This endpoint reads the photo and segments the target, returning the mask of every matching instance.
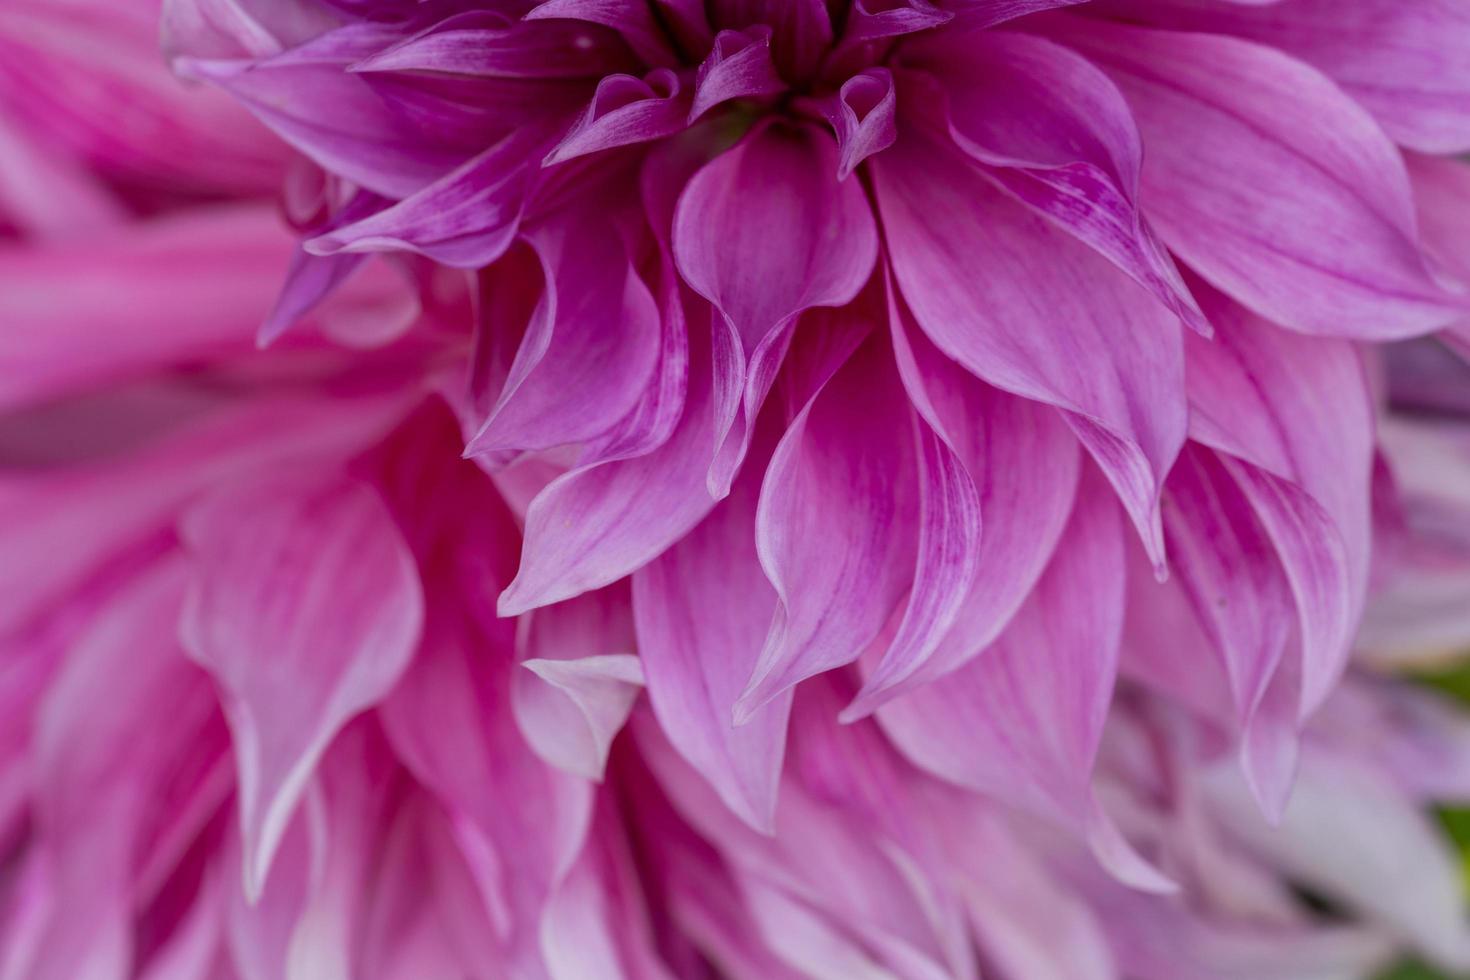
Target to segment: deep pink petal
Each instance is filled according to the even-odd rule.
[[[1105,74],[1077,54],[1042,38],[1007,32],[989,32],[976,35],[940,35],[905,52],[905,62],[932,72],[932,78],[914,78],[927,92],[937,83],[948,109],[948,127],[959,148],[987,167],[984,172],[1012,194],[1103,255],[1152,292],[1194,330],[1208,335],[1208,326],[1167,253],[1142,218],[1137,201],[1142,145],[1127,102]]]
[[[754,528],[760,474],[746,470],[737,481],[730,494],[701,524],[632,577],[639,646],[654,714],[678,753],[709,782],[725,803],[749,825],[766,831],[772,826],[791,701],[789,692],[761,708],[742,726],[734,725],[734,706],[757,663],[775,607],[776,595],[767,581],[756,554]]]
[[[721,378],[717,438],[724,448],[711,478],[711,489],[723,496],[747,448],[755,421],[785,349],[788,327],[799,312],[815,306],[839,306],[852,300],[868,279],[877,254],[877,237],[871,212],[859,185],[836,180],[837,152],[830,138],[811,127],[763,126],[698,171],[681,194],[674,220],[673,251],[684,280],[714,305],[724,322],[716,327],[716,369]]]
[[[1158,564],[1163,558],[1157,503],[1164,476],[1183,442],[1185,423],[1183,363],[1179,322],[1163,305],[1094,252],[1005,196],[954,152],[909,135],[872,163],[897,283],[920,326],[936,345],[982,380],[1008,391],[1059,407],[1113,484]]]

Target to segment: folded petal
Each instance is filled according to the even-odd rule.
[[[1163,560],[1157,503],[1164,476],[1183,442],[1185,423],[1183,364],[1179,322],[1162,304],[1100,256],[1000,192],[956,153],[910,133],[873,162],[878,197],[898,285],[917,322],[937,347],[990,385],[1058,407],[1114,485],[1159,566]]]
[[[738,478],[730,494],[699,525],[633,576],[633,597],[639,645],[653,711],[674,749],[712,785],[726,805],[752,827],[768,831],[772,826],[791,703],[789,691],[761,708],[743,726],[734,725],[734,706],[757,663],[775,607],[776,594],[767,581],[756,554],[755,521],[760,475],[747,470]]]
[[[600,782],[612,740],[622,728],[644,683],[642,666],[632,652],[635,644],[625,589],[613,587],[528,613],[518,641],[521,668],[511,681],[511,705],[523,735],[534,750],[549,763],[575,775]]]
[[[518,128],[459,167],[388,208],[356,222],[306,241],[305,248],[314,255],[329,255],[345,252],[411,250],[455,268],[477,268],[497,260],[514,241],[532,183],[550,134],[534,124]]]
[[[223,749],[215,739],[219,711],[206,677],[183,656],[174,634],[188,571],[177,557],[153,564],[102,608],[78,638],[36,713],[34,751],[33,832],[49,866],[49,905],[37,921],[33,960],[17,975],[54,980],[75,977],[119,978],[131,976],[135,942],[130,930],[137,855],[146,851],[164,791],[179,775],[195,745]],[[165,715],[171,724],[160,727],[156,721]]]
[[[715,505],[706,488],[714,438],[710,385],[711,372],[707,342],[696,330],[690,338],[688,368],[689,389],[678,419],[666,441],[645,454],[594,461],[559,475],[532,499],[526,514],[521,568],[498,602],[503,615],[513,615],[609,584],[647,563],[692,528]]]
[[[864,159],[887,148],[897,137],[895,117],[897,101],[892,74],[887,68],[870,68],[847,79],[836,93],[822,100],[821,110],[833,127],[839,146],[838,180],[845,180]]]
[[[914,81],[928,89],[939,86],[951,136],[963,151],[985,166],[984,172],[1006,190],[1097,251],[1154,294],[1192,329],[1208,335],[1209,328],[1168,254],[1144,222],[1137,201],[1142,145],[1127,102],[1105,74],[1072,51],[1042,38],[1011,32],[987,32],[968,35],[940,35],[905,52],[905,62],[933,73]]]
[[[189,511],[180,528],[197,568],[180,629],[188,653],[214,676],[223,698],[236,748],[246,892],[258,896],[288,820],[315,766],[333,735],[354,715],[382,700],[406,668],[418,643],[423,617],[423,599],[413,560],[388,511],[372,489],[356,481],[320,479],[261,479],[212,494]]]
[[[686,124],[689,96],[683,89],[678,76],[669,69],[656,69],[641,78],[630,75],[608,75],[601,80],[593,97],[582,116],[545,158],[544,164],[550,165],[590,153],[662,138],[680,131]]]
[[[620,238],[565,216],[542,224],[527,235],[542,262],[546,289],[531,319],[494,408],[466,450],[471,454],[540,450],[590,440],[608,431],[633,408],[651,382],[661,354],[661,316],[653,296],[636,272]]]
[[[772,31],[768,25],[757,25],[743,30],[724,30],[715,36],[708,55],[697,70],[693,102],[688,113],[691,123],[719,104],[735,99],[778,95],[786,89],[786,84],[777,71],[770,51]]]
[[[924,492],[954,495],[957,504],[943,534],[920,538],[920,558],[904,622],[876,665],[868,672],[860,695],[844,714],[845,719],[860,716],[902,692],[940,677],[983,651],[998,636],[1043,572],[1071,512],[1081,459],[1076,440],[1059,414],[1048,406],[1002,392],[983,383],[938,352],[901,307],[892,312],[892,334],[899,367],[907,391],[922,419],[942,442],[950,459],[935,467]],[[969,529],[968,506],[962,502],[970,493],[977,494],[975,526]],[[945,563],[923,553],[930,540],[950,559]],[[928,606],[948,613],[919,618],[914,614]],[[956,559],[956,550],[975,554]],[[978,530],[978,546],[969,539]]]
[[[859,185],[836,180],[836,149],[830,139],[811,127],[762,126],[697,172],[681,194],[674,219],[673,252],[684,281],[713,304],[725,323],[717,328],[716,366],[721,376],[717,438],[722,451],[711,477],[711,490],[723,496],[743,456],[757,415],[783,356],[790,322],[803,310],[817,306],[839,306],[852,300],[866,282],[876,259],[877,237],[872,215]]]
[[[762,653],[737,706],[737,721],[807,677],[853,661],[875,637],[913,580],[918,532],[913,519],[919,508],[918,466],[913,419],[885,335],[875,331],[790,423],[767,468],[754,531],[760,560],[779,600]]]
[[[1087,836],[1100,861],[1120,878],[1146,890],[1166,890],[1170,884],[1129,848],[1092,797],[1091,773],[1116,674],[1124,601],[1123,543],[1116,507],[1099,474],[1089,469],[1056,554],[1028,600],[994,644],[979,657],[939,681],[911,691],[877,709],[878,722],[903,753],[920,766],[947,779],[1052,819]]]
[[[1141,191],[1145,211],[1171,249],[1209,281],[1271,320],[1304,332],[1368,339],[1398,338],[1431,330],[1465,314],[1466,300],[1446,292],[1427,272],[1419,247],[1409,187],[1400,155],[1372,118],[1316,69],[1270,48],[1224,36],[1150,30],[1089,21],[1060,35],[1107,71],[1129,100],[1146,148]]]
[[[1275,743],[1274,730],[1285,729],[1287,739],[1294,741],[1296,707],[1266,696],[1293,633],[1296,615],[1292,592],[1271,538],[1256,517],[1251,504],[1222,462],[1209,450],[1191,443],[1180,458],[1166,488],[1165,527],[1171,565],[1212,648],[1221,663],[1234,705],[1234,724],[1246,737],[1243,758],[1252,790],[1269,816],[1278,819],[1291,784],[1295,746]],[[1286,717],[1275,717],[1284,707]]]
[[[1258,319],[1202,284],[1194,289],[1217,332],[1214,341],[1188,338],[1192,437],[1216,449],[1271,538],[1295,596],[1301,630],[1301,711],[1304,715],[1323,700],[1344,667],[1365,597],[1370,545],[1374,425],[1371,395],[1355,349],[1347,342],[1298,336]]]

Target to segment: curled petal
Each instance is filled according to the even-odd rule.
[[[884,68],[867,69],[844,82],[839,91],[823,101],[821,109],[832,125],[837,138],[839,150],[838,180],[845,180],[863,159],[885,149],[893,143],[897,135],[895,116],[897,101],[892,73]]]
[[[656,69],[641,79],[628,75],[610,75],[602,79],[583,116],[542,161],[546,166],[601,150],[659,139],[673,134],[684,128],[687,114],[687,96],[682,93],[678,77],[668,69]]]
[[[785,91],[786,85],[777,72],[771,56],[771,28],[763,24],[743,30],[722,30],[714,39],[710,53],[697,69],[693,103],[688,112],[691,123],[717,105],[733,99],[775,95]]]

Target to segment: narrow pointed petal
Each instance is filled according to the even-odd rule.
[[[1214,341],[1188,338],[1192,437],[1218,450],[1273,542],[1295,596],[1301,627],[1302,715],[1320,703],[1341,673],[1364,602],[1370,545],[1374,421],[1371,395],[1356,352],[1348,342],[1295,335],[1262,321],[1202,285],[1195,290],[1217,331]]]
[[[1007,191],[1116,264],[1125,273],[1151,291],[1190,328],[1208,336],[1209,328],[1168,254],[1145,223],[1137,199],[1143,149],[1127,102],[1105,74],[1074,52],[1042,38],[1011,32],[989,32],[976,35],[943,35],[915,47],[904,61],[933,72],[925,87],[939,83],[948,113],[948,128],[958,147],[986,167],[984,172]]]
[[[1114,502],[1096,471],[1088,471],[1058,551],[1027,602],[989,650],[942,680],[906,693],[877,710],[878,722],[900,750],[918,765],[942,777],[1052,819],[1087,837],[1100,861],[1117,875],[1151,891],[1169,886],[1133,852],[1092,799],[1091,772],[1114,684],[1123,618],[1124,583],[1122,531]]]
[[[1400,154],[1369,115],[1315,69],[1269,48],[1227,37],[1140,29],[1089,21],[1084,30],[1068,30],[1062,37],[1108,71],[1128,98],[1147,149],[1142,175],[1142,204],[1167,244],[1205,278],[1271,320],[1304,332],[1364,339],[1400,338],[1435,329],[1465,314],[1466,299],[1446,292],[1427,272],[1419,247],[1409,186]]]
[[[579,21],[600,25],[618,32],[637,57],[645,63],[656,67],[674,65],[676,61],[669,49],[667,36],[654,15],[653,8],[642,0],[544,0],[524,15],[528,21]]]
[[[747,471],[738,479],[729,496],[689,534],[633,576],[633,596],[639,644],[654,714],[676,751],[709,782],[727,806],[751,826],[768,832],[773,825],[777,786],[781,772],[791,700],[789,691],[761,708],[745,725],[735,727],[733,708],[758,660],[777,599],[758,562],[753,531],[759,487],[759,475]]]
[[[559,475],[534,497],[527,510],[520,570],[498,601],[501,615],[514,615],[612,583],[644,565],[688,532],[715,505],[706,488],[714,438],[710,385],[711,372],[707,343],[697,333],[691,338],[688,366],[689,389],[681,414],[666,442],[641,455],[597,461]]]
[[[864,715],[895,695],[945,675],[982,651],[1001,633],[1044,569],[1071,513],[1081,458],[1077,442],[1058,413],[1047,406],[1007,394],[982,383],[939,353],[915,325],[905,309],[892,311],[893,339],[901,376],[918,411],[955,456],[978,497],[979,538],[970,577],[960,584],[960,600],[947,624],[939,618],[905,646],[896,637],[867,676],[861,693],[844,713],[845,720]],[[914,589],[932,576],[938,584],[937,566],[921,558]],[[956,511],[960,541],[969,540],[963,506]],[[949,593],[946,588],[937,590],[931,601]]]
[[[440,141],[416,130],[408,118],[375,92],[364,77],[344,70],[350,65],[378,51],[385,42],[397,39],[380,27],[358,24],[334,30],[301,46],[253,64],[234,60],[202,60],[190,56],[175,62],[182,74],[210,82],[231,94],[280,137],[329,171],[391,199],[408,196],[459,165],[471,154],[453,141]]]
[[[73,977],[120,978],[130,976],[134,942],[129,927],[136,854],[149,844],[146,836],[162,792],[195,744],[211,745],[210,723],[218,724],[218,709],[206,677],[183,656],[173,635],[188,572],[177,557],[153,564],[99,610],[73,646],[38,709],[35,724],[32,830],[49,866],[51,903],[34,925],[40,930],[31,960],[17,975],[38,980],[68,980]],[[158,727],[157,718],[167,715],[171,725]]]
[[[477,268],[492,262],[503,254],[515,238],[535,170],[548,136],[534,125],[519,128],[450,173],[386,209],[354,223],[308,240],[304,245],[311,254],[328,256],[346,252],[411,250],[455,268]]]
[[[573,21],[543,20],[516,21],[498,10],[472,10],[446,18],[426,30],[377,52],[351,66],[354,72],[420,71],[498,78],[573,79],[594,79],[633,68],[637,64],[613,32]]]
[[[852,300],[867,281],[877,255],[877,229],[860,186],[836,180],[837,152],[830,138],[811,127],[763,126],[698,171],[680,196],[674,219],[673,251],[684,281],[712,303],[726,324],[716,348],[722,387],[734,396],[722,399],[716,439],[724,448],[710,482],[718,496],[726,493],[751,438],[755,419],[784,352],[789,325],[799,312],[815,306],[839,306]]]
[[[848,20],[841,42],[843,46],[859,42],[920,32],[946,24],[955,17],[953,13],[926,0],[904,0],[894,3],[889,0],[854,0],[848,15]]]
[[[382,699],[405,669],[418,642],[423,616],[423,600],[413,561],[386,508],[370,488],[353,481],[261,482],[210,496],[187,514],[181,531],[196,562],[197,576],[179,629],[190,655],[213,675],[221,690],[236,747],[247,894],[258,895],[289,818],[314,767],[333,735],[354,715]]]
[[[1292,637],[1296,614],[1293,594],[1270,537],[1255,516],[1251,504],[1215,453],[1191,443],[1171,474],[1166,492],[1165,527],[1171,564],[1223,668],[1234,704],[1235,723],[1245,736],[1242,757],[1252,789],[1268,816],[1279,818],[1290,782],[1294,758],[1294,742],[1296,705],[1268,697],[1268,689]]]
[[[1007,391],[1058,406],[1113,484],[1160,569],[1164,560],[1157,504],[1163,478],[1184,440],[1185,414],[1181,328],[1177,319],[1148,293],[1091,250],[1002,194],[954,152],[909,134],[873,162],[879,201],[898,285],[917,322],[937,347],[983,380]]]
[[[714,38],[710,53],[700,65],[696,75],[693,102],[688,114],[689,122],[694,121],[716,106],[734,99],[777,95],[786,90],[786,84],[777,72],[771,56],[771,27],[758,25],[741,31],[723,30]]]
[[[494,408],[467,448],[468,454],[540,450],[587,441],[606,432],[629,412],[650,383],[661,353],[661,313],[650,291],[637,274],[620,238],[577,221],[553,220],[537,228],[529,237],[542,262],[547,289],[532,317]]]
[[[886,336],[875,332],[810,401],[787,429],[766,471],[754,532],[761,563],[778,596],[775,616],[755,670],[737,706],[737,722],[804,678],[853,661],[875,637],[913,580],[918,529],[912,524],[919,507],[918,466],[912,421]]]
[[[962,27],[969,31],[977,31],[1004,23],[1027,15],[1087,2],[1089,0],[952,0],[944,5],[955,12],[957,28]]]

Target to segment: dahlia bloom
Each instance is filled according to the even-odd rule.
[[[1470,803],[1470,719],[1389,673],[1470,647],[1470,413],[1459,352],[1470,346],[1470,168],[1447,157],[1470,147],[1470,9],[1449,0],[1090,0],[852,2],[191,0],[106,6],[72,0],[0,13],[0,584],[0,849],[0,978],[848,977],[1185,980],[1366,977],[1405,948],[1450,970],[1470,970],[1457,860],[1424,811],[1433,802]],[[156,17],[169,60],[191,89],[149,60]]]

